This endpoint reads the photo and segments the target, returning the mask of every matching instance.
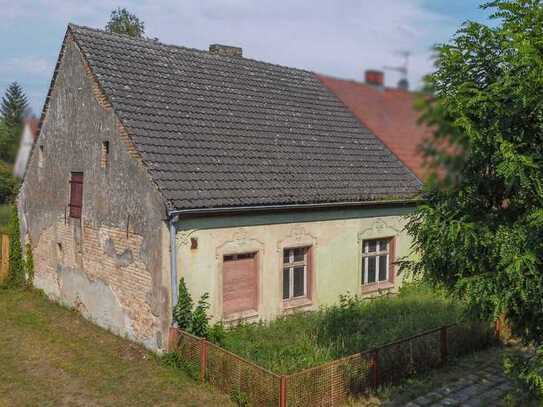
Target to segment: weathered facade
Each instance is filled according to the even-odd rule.
[[[399,258],[408,255],[410,240],[404,230],[405,216],[412,210],[408,207],[390,207],[386,208],[365,208],[337,210],[299,211],[284,213],[245,215],[187,219],[178,223],[177,242],[177,257],[178,271],[186,280],[193,293],[198,296],[207,291],[212,299],[210,313],[214,320],[233,321],[243,320],[255,321],[260,319],[269,320],[283,313],[301,310],[315,310],[322,306],[336,303],[340,295],[348,293],[368,296],[395,290],[401,285],[402,278],[393,262]],[[224,257],[240,253],[257,253],[258,261],[256,266],[257,282],[255,289],[257,294],[256,307],[247,307],[246,312],[228,314],[224,308]],[[310,267],[309,287],[301,298],[284,299],[282,291],[283,277],[283,260],[285,248],[306,247],[312,249],[312,263]],[[362,282],[362,245],[365,240],[392,238],[394,245],[394,252],[390,261],[390,277],[386,283],[365,288]]]
[[[25,234],[32,246],[35,259],[35,286],[42,289],[50,296],[81,311],[85,316],[106,328],[154,348],[161,348],[169,322],[168,288],[169,284],[168,268],[163,266],[163,240],[169,241],[163,220],[166,215],[164,203],[141,163],[130,156],[128,147],[122,136],[121,124],[110,106],[102,101],[97,87],[76,44],[68,35],[39,137],[28,167],[19,199]],[[78,219],[69,217],[70,175],[74,172],[82,172],[84,177],[82,217]],[[107,166],[101,166],[101,148],[103,142],[109,142],[109,154]]]
[[[421,182],[386,149],[312,73],[241,58],[241,51],[221,53],[218,45],[209,53],[69,25],[42,117],[39,136],[32,153],[18,201],[24,239],[33,249],[35,269],[34,284],[55,299],[78,310],[99,325],[155,349],[163,349],[180,278],[184,277],[194,297],[209,292],[213,320],[229,321],[267,319],[299,309],[312,309],[335,302],[341,293],[372,295],[396,289],[401,281],[393,262],[408,252],[409,239],[403,231],[404,215],[412,210]]]

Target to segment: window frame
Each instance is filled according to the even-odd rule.
[[[248,239],[241,242],[237,240],[226,242],[216,248],[215,254],[217,261],[217,275],[216,282],[218,289],[216,296],[217,301],[215,304],[211,304],[211,308],[210,312],[215,315],[220,315],[221,320],[226,323],[230,324],[242,321],[251,322],[258,320],[262,308],[263,282],[263,257],[264,247],[262,243],[253,239]],[[224,257],[244,255],[255,252],[256,265],[257,267],[257,309],[228,314],[225,314],[224,309]]]
[[[395,237],[379,237],[364,239],[362,241],[361,251],[360,276],[360,282],[363,292],[379,291],[378,290],[394,288],[395,270],[394,266],[395,262]],[[375,282],[368,282],[368,274],[367,269],[368,259],[372,257],[376,258],[375,278]],[[386,267],[387,265],[386,278],[383,280],[379,280],[379,256],[385,255],[386,253]],[[366,247],[369,251],[369,242],[373,241],[376,241],[376,252],[367,252]],[[380,243],[382,241],[387,241],[387,250],[381,250]]]
[[[312,260],[311,262],[312,252],[312,245],[302,245],[298,246],[291,246],[283,247],[281,251],[281,291],[281,298],[284,304],[294,303],[305,300],[311,300]],[[303,294],[298,296],[294,296],[294,268],[299,267],[304,266],[304,273]],[[284,298],[284,273],[287,268],[289,271],[289,294],[288,298]],[[302,261],[294,261],[294,251],[297,249],[305,249],[304,258]],[[289,262],[285,264],[285,252],[289,250]]]

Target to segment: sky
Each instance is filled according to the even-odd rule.
[[[9,83],[16,81],[23,86],[35,114],[40,114],[68,22],[103,29],[113,8],[125,7],[145,22],[145,35],[165,43],[206,50],[211,42],[242,47],[244,56],[273,63],[306,69],[336,77],[362,80],[364,70],[400,66],[404,61],[399,51],[409,51],[409,79],[412,89],[420,86],[421,78],[432,70],[431,49],[434,44],[448,41],[464,20],[487,21],[488,12],[479,9],[480,0],[120,0],[113,2],[105,0],[0,0],[0,94],[3,94]],[[395,70],[385,70],[385,81],[388,86],[395,86],[400,76]]]

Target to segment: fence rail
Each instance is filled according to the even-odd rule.
[[[206,340],[174,328],[170,333],[174,349],[180,355],[191,372],[202,381],[207,381],[233,397],[239,397],[256,406],[335,406],[346,400],[347,396],[364,393],[381,385],[396,383],[405,378],[446,364],[449,357],[454,357],[485,348],[497,342],[496,331],[487,323],[463,323],[449,325],[427,331],[356,354],[342,358],[288,375],[279,375],[261,367]]]
[[[0,283],[6,279],[9,272],[9,258],[10,240],[9,235],[5,234],[0,234]]]

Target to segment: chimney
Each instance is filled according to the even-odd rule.
[[[211,44],[209,47],[209,53],[217,55],[232,57],[242,57],[242,48],[238,47],[230,46],[219,44]]]
[[[383,87],[384,85],[384,73],[383,71],[373,70],[366,70],[365,73],[365,82],[369,85],[375,86],[378,87]]]
[[[408,91],[409,89],[409,81],[405,78],[401,78],[403,79],[400,79],[397,86],[399,87],[397,88],[403,90]]]

